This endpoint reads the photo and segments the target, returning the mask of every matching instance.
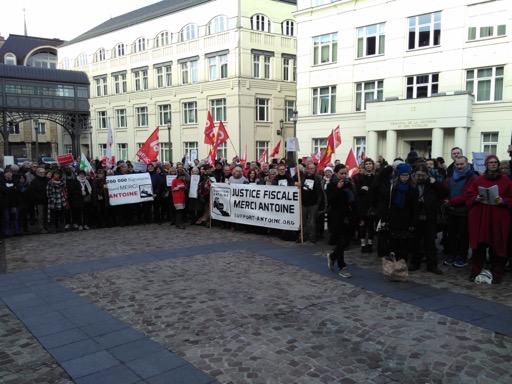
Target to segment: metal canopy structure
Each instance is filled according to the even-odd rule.
[[[77,155],[80,147],[80,135],[89,129],[89,89],[90,83],[88,77],[84,72],[0,64],[0,131],[4,140],[4,155],[10,155],[9,135],[12,131],[13,126],[22,122],[36,119],[54,122],[62,127],[71,137],[73,154]]]

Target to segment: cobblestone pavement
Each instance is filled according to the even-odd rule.
[[[47,267],[54,268],[56,282],[143,334],[221,383],[512,383],[512,338],[490,329],[389,297],[385,289],[397,289],[395,283],[382,283],[379,259],[374,255],[361,255],[355,245],[347,253],[347,261],[354,275],[352,279],[345,280],[327,270],[325,253],[330,247],[322,243],[317,244],[284,242],[275,237],[193,226],[182,232],[168,226],[150,225],[6,239],[5,244],[6,274],[0,275],[0,285],[11,275],[29,273]],[[64,369],[38,341],[7,303],[0,302],[0,383],[74,383]],[[425,272],[413,272],[412,281],[425,285],[425,291],[437,289],[461,294],[461,298],[485,300],[499,312],[512,307],[512,275],[507,274],[503,285],[478,285],[468,282],[469,268],[441,267],[446,274],[438,276]],[[128,254],[139,261],[135,264],[119,264],[79,273],[59,274],[69,266]],[[376,284],[386,284],[384,289],[368,290],[357,286],[358,274],[372,273]],[[117,382],[165,382],[148,377]],[[294,262],[303,258],[312,267],[306,268]],[[145,262],[143,257],[159,256]]]

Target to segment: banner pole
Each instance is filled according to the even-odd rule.
[[[231,138],[229,138],[229,140],[234,150],[236,156],[238,157],[238,154],[236,149],[234,145],[231,140]]]
[[[297,177],[298,182],[299,194],[299,201],[300,221],[300,227],[299,225],[300,230],[300,234],[301,244],[304,242],[303,233],[303,224],[302,226],[303,220],[302,221],[303,212],[302,207],[301,188],[302,188],[299,170],[298,163],[298,151],[295,151],[295,157],[296,161],[295,168],[295,173]]]

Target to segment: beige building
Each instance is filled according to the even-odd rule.
[[[471,160],[471,152],[487,151],[506,159],[512,131],[512,93],[511,38],[512,1],[464,0],[432,0],[428,1],[394,0],[298,0],[298,10],[294,15],[298,25],[297,109],[299,113],[298,134],[302,155],[308,155],[325,146],[325,139],[338,124],[341,128],[342,144],[334,157],[344,161],[350,148],[357,152],[363,145],[365,154],[373,158],[382,154],[388,161],[398,156],[404,157],[413,149],[426,156],[443,156],[448,161],[451,147],[460,146]]]
[[[268,146],[269,150],[283,137],[277,134],[283,132],[287,137],[293,135],[292,113],[295,108],[296,25],[292,14],[296,9],[296,1],[272,0],[251,1],[233,0],[194,0],[185,2],[178,0],[165,0],[111,19],[59,47],[59,68],[86,71],[91,81],[91,112],[93,157],[106,155],[108,125],[112,127],[114,144],[113,153],[117,159],[134,160],[138,149],[153,131],[159,126],[161,160],[169,160],[169,142],[171,142],[172,160],[176,162],[186,155],[206,158],[209,148],[204,142],[204,129],[208,110],[212,115],[217,126],[222,119],[231,139],[219,149],[219,154],[229,159],[237,154],[241,156],[247,146],[249,159],[257,158]],[[69,145],[69,139],[64,135],[63,146]]]

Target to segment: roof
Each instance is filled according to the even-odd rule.
[[[4,78],[15,79],[30,80],[51,82],[68,83],[86,85],[90,84],[87,74],[85,72],[68,70],[54,69],[29,67],[25,66],[0,64],[0,79],[6,79]]]
[[[39,47],[46,46],[51,46],[56,48],[62,45],[66,41],[54,38],[53,39],[47,38],[10,34],[3,44],[0,47],[0,63],[3,63],[3,58],[6,53],[12,53],[16,56],[18,64],[24,61],[28,53]]]
[[[65,45],[76,43],[137,24],[141,23],[170,14],[205,3],[216,0],[163,0],[161,1],[110,19],[64,44]],[[297,5],[297,0],[273,0],[293,5]]]

